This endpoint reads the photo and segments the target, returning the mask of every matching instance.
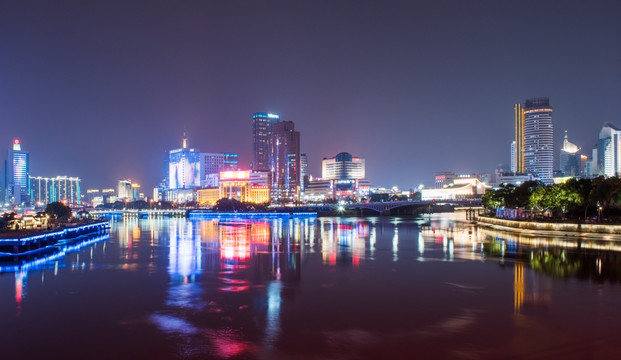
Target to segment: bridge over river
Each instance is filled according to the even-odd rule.
[[[444,205],[458,207],[478,207],[482,206],[481,200],[419,200],[415,201],[403,201],[381,202],[353,203],[342,206],[346,209],[365,209],[374,211],[381,215],[385,215],[390,214],[391,210],[411,208],[413,209],[421,209],[425,208],[431,210],[430,207]]]

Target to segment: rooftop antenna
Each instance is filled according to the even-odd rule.
[[[187,139],[186,132],[184,129],[183,136],[183,141],[182,146],[184,150],[187,149]]]

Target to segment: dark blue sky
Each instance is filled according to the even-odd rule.
[[[67,175],[82,177],[86,187],[111,187],[119,177],[137,179],[147,190],[160,180],[162,151],[179,146],[184,128],[189,132],[190,145],[209,152],[238,152],[244,168],[251,160],[250,114],[257,111],[277,112],[282,119],[294,121],[301,134],[302,152],[308,153],[311,173],[320,177],[320,159],[345,151],[367,158],[367,176],[375,185],[413,187],[421,183],[431,184],[435,171],[490,172],[500,163],[509,163],[509,144],[513,137],[513,104],[535,96],[549,96],[554,109],[555,147],[559,149],[563,130],[568,129],[570,140],[590,150],[605,120],[621,125],[621,1],[605,1],[221,1],[4,1],[0,3],[0,145],[9,147],[14,136],[21,138],[24,148],[31,152],[31,174],[44,176]]]

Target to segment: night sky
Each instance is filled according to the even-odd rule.
[[[84,187],[113,187],[122,176],[139,181],[148,195],[161,178],[163,151],[179,147],[185,127],[191,146],[206,152],[239,152],[241,168],[251,163],[251,113],[278,112],[283,120],[292,120],[301,134],[301,150],[309,155],[310,174],[320,176],[321,159],[344,151],[366,158],[367,176],[374,185],[414,187],[421,183],[431,185],[435,171],[490,172],[500,163],[508,164],[510,144],[514,137],[513,104],[531,97],[548,96],[554,109],[555,162],[565,128],[572,142],[591,152],[603,122],[621,123],[621,1],[271,1],[39,1],[3,0],[0,5],[0,149],[8,148],[16,136],[31,155],[32,176],[81,176]]]

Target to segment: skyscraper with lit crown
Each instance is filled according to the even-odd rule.
[[[560,151],[559,156],[559,169],[563,176],[582,176],[583,167],[581,163],[581,155],[579,154],[580,148],[576,145],[572,143],[568,140],[568,136],[567,131],[565,131],[563,145]]]
[[[273,124],[273,130],[269,139],[270,149],[270,164],[272,187],[271,185],[272,196],[279,199],[288,200],[296,200],[299,198],[300,184],[300,133],[294,129],[294,123],[291,121],[284,121]]]
[[[524,147],[523,145],[524,172],[532,175],[539,179],[546,184],[553,184],[553,131],[552,114],[553,110],[549,102],[549,98],[533,98],[525,101],[523,108],[523,135]]]
[[[252,117],[253,156],[252,170],[259,171],[270,171],[270,164],[271,146],[269,142],[273,127],[274,122],[278,121],[280,117],[278,114],[266,113],[254,113]]]
[[[15,204],[28,203],[30,202],[29,191],[29,174],[30,170],[29,163],[29,152],[21,150],[21,144],[19,139],[15,139],[13,143],[12,148],[8,150],[5,162],[5,203]]]
[[[200,154],[197,149],[188,148],[187,139],[184,132],[184,136],[181,149],[177,149],[169,151],[169,157],[168,164],[169,168],[168,185],[169,189],[173,190],[180,189],[191,189],[200,187]]]

